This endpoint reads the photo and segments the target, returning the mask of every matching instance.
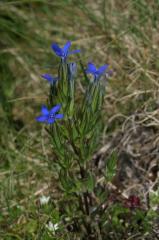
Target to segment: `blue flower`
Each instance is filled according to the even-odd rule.
[[[56,113],[60,110],[61,106],[60,104],[59,104],[55,106],[49,111],[45,105],[43,105],[41,109],[42,115],[41,115],[37,117],[36,118],[37,121],[40,122],[44,122],[48,124],[51,124],[55,122],[57,118],[58,119],[61,119],[65,116],[62,114],[58,114]]]
[[[80,52],[80,50],[76,50],[70,51],[69,50],[71,46],[71,42],[70,41],[66,42],[66,43],[63,48],[61,48],[57,45],[59,44],[53,43],[51,47],[52,47],[53,50],[57,56],[62,57],[60,58],[64,61],[66,60],[68,55],[78,53]]]
[[[56,82],[58,79],[58,77],[53,77],[52,75],[48,74],[44,74],[40,76],[42,77],[46,80],[51,84],[57,83]]]
[[[102,66],[97,69],[96,68],[94,64],[90,62],[91,63],[88,63],[86,71],[86,73],[90,73],[90,74],[94,75],[95,80],[99,79],[104,73],[107,69],[109,65],[107,64]]]

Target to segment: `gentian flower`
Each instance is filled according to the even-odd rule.
[[[69,50],[71,46],[71,42],[70,41],[66,42],[66,43],[63,48],[61,48],[57,45],[59,44],[53,43],[51,47],[52,47],[53,50],[57,56],[62,57],[60,58],[64,61],[66,61],[67,57],[71,54],[79,53],[80,51],[81,50],[77,50],[69,51]]]
[[[56,120],[57,119],[61,119],[65,116],[62,114],[58,114],[56,113],[60,110],[61,106],[60,104],[59,104],[55,106],[49,111],[45,105],[43,105],[41,109],[42,115],[41,115],[37,117],[36,116],[36,120],[39,122],[42,122],[50,124],[54,123]]]
[[[51,84],[57,83],[56,82],[58,79],[58,77],[53,77],[52,75],[48,74],[44,74],[40,76],[42,77],[46,80]]]
[[[97,69],[96,68],[94,64],[90,62],[91,63],[88,63],[86,71],[86,73],[89,73],[93,75],[95,79],[95,80],[99,79],[104,73],[107,69],[109,65],[107,64],[102,66]]]

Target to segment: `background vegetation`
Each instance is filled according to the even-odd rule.
[[[101,147],[109,141],[111,142],[113,136],[121,129],[127,133],[133,127],[141,125],[146,129],[152,127],[153,131],[150,144],[145,146],[148,153],[151,146],[155,142],[156,150],[159,145],[158,119],[159,115],[158,109],[159,103],[159,19],[159,0],[133,0],[126,1],[118,0],[101,0],[97,1],[89,0],[62,0],[58,1],[38,0],[2,1],[0,3],[0,44],[1,48],[0,55],[0,195],[0,239],[41,239],[41,232],[50,218],[50,209],[41,210],[39,201],[40,195],[48,195],[54,198],[58,198],[58,190],[56,186],[56,177],[52,173],[49,162],[52,158],[48,144],[48,140],[45,131],[34,121],[40,106],[45,101],[48,90],[47,85],[39,76],[44,73],[49,72],[55,73],[57,65],[57,58],[52,53],[50,46],[52,42],[57,42],[62,45],[68,40],[72,41],[72,45],[83,50],[81,54],[84,65],[89,61],[93,61],[99,66],[105,63],[109,63],[113,73],[107,85],[107,94],[105,100],[105,130],[102,137]],[[147,235],[147,239],[157,238],[157,232],[151,230]],[[118,148],[123,147],[124,141],[121,137]],[[157,167],[159,158],[157,154],[154,161]],[[146,160],[148,165],[152,163],[149,158]],[[80,77],[78,81],[79,88],[81,87]],[[158,182],[156,170],[156,177],[154,181]],[[144,140],[140,139],[138,145]],[[144,239],[139,234],[139,239]],[[133,239],[138,239],[135,235]]]

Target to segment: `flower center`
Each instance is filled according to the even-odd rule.
[[[49,118],[53,119],[52,118],[54,119],[55,118],[55,114],[53,113],[49,115]]]

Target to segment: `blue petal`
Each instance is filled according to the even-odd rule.
[[[50,113],[49,112],[46,106],[44,104],[41,109],[42,114],[45,116],[46,116]]]
[[[50,75],[48,74],[44,74],[40,76],[44,77],[43,78],[50,82],[55,79]]]
[[[40,116],[36,117],[36,120],[39,122],[44,122],[48,119],[47,118],[46,116]]]
[[[49,74],[42,74],[44,75],[40,75],[50,83],[55,83],[58,79],[58,77],[54,77]]]
[[[51,124],[55,122],[55,118],[49,118],[47,121],[48,124]]]
[[[102,66],[97,70],[99,74],[105,73],[103,72],[106,71],[106,69],[107,69],[109,65],[107,64]]]
[[[78,53],[81,51],[79,50],[72,50],[74,51],[70,51],[68,54],[68,55]]]
[[[71,45],[71,42],[69,41],[67,42],[66,43],[63,48],[63,54],[66,56],[68,53],[68,51]]]
[[[62,51],[63,53],[62,49],[57,45],[59,44],[53,43],[51,46],[53,50],[56,54],[57,55],[61,57],[62,55]]]
[[[64,114],[56,114],[55,117],[57,119],[62,119],[64,116]]]
[[[87,73],[95,73],[96,72],[96,68],[94,64],[90,62],[90,64],[89,62],[86,70]]]
[[[59,104],[55,106],[50,110],[50,114],[53,114],[59,111],[61,107],[61,104]]]

